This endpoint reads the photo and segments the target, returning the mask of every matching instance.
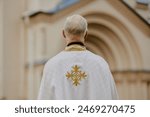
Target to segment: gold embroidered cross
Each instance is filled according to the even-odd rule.
[[[67,79],[71,79],[73,81],[73,85],[77,86],[78,85],[79,85],[81,80],[86,78],[87,76],[85,72],[81,71],[79,66],[75,65],[74,67],[73,65],[71,72],[67,72],[66,75]]]

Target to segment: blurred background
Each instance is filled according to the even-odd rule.
[[[86,43],[87,49],[105,58],[109,64],[116,83],[120,99],[150,99],[150,0],[0,0],[0,99],[36,99],[38,92],[42,75],[43,67],[46,61],[64,49],[65,45],[61,32],[66,17],[73,14],[79,14],[83,16],[87,19],[89,28]]]

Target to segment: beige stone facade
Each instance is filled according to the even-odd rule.
[[[4,18],[0,17],[0,97],[4,96],[3,95],[3,56],[2,58],[3,54],[3,19]],[[3,1],[0,1],[0,14],[4,13],[3,12],[2,9],[3,11]]]
[[[89,27],[88,34],[89,32],[86,42],[87,49],[105,58],[109,64],[115,79],[120,98],[121,99],[150,99],[150,56],[149,52],[150,48],[150,25],[147,19],[143,19],[131,9],[121,0],[82,0],[68,7],[54,13],[48,13],[46,9],[53,9],[61,0],[42,1],[38,0],[14,0],[18,3],[16,5],[13,0],[11,4],[9,0],[1,0],[0,7],[3,18],[0,17],[0,99],[36,99],[41,79],[43,67],[46,61],[64,49],[65,43],[61,34],[62,28],[66,17],[73,14],[81,14],[87,19]],[[134,11],[135,0],[123,0],[130,4]],[[149,7],[144,11],[142,9],[138,9],[138,13],[141,10],[144,17],[147,16],[147,12],[149,12]]]

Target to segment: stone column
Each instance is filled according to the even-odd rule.
[[[28,64],[28,89],[27,90],[28,94],[27,98],[29,99],[33,99],[34,97],[34,73],[33,75],[34,71],[34,65],[33,67],[34,63],[33,64],[34,60],[33,59],[34,55],[34,34],[33,29],[28,29],[28,62],[27,60]]]
[[[24,65],[25,59],[24,61],[25,55],[25,27],[23,23],[20,25],[20,69],[21,67],[20,72],[20,76],[19,83],[20,81],[19,88],[19,97],[20,99],[24,99],[25,97],[25,88],[24,90],[25,86],[25,74],[24,76],[25,72],[24,74],[25,69],[24,71],[25,67],[25,63]]]

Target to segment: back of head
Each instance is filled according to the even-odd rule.
[[[80,36],[84,36],[87,30],[87,23],[86,19],[79,15],[74,15],[67,17],[66,21],[64,25],[64,31],[70,35]]]

